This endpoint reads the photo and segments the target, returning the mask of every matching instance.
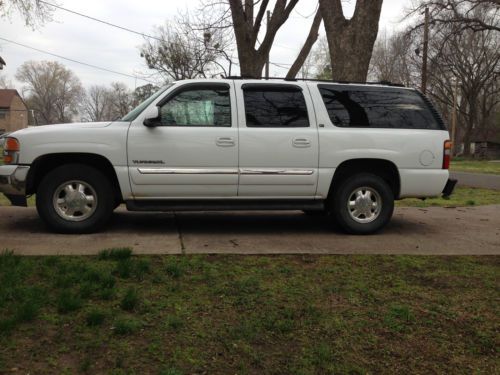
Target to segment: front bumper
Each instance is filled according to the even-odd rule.
[[[446,184],[443,190],[442,194],[444,197],[448,197],[452,194],[454,189],[457,182],[457,180],[455,179],[448,179]]]
[[[9,165],[0,166],[0,192],[5,194],[4,195],[9,199],[13,205],[19,205],[23,206],[26,205],[26,184],[28,173],[30,168],[29,166]]]

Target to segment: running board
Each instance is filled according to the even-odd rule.
[[[325,209],[324,200],[244,200],[226,199],[220,200],[130,200],[126,201],[126,206],[129,211],[216,211],[239,210],[303,210],[320,211]]]

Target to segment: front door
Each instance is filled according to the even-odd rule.
[[[185,83],[174,85],[160,101],[152,104],[160,107],[160,117],[152,127],[145,126],[141,115],[130,127],[128,138],[128,159],[129,173],[132,190],[135,199],[165,199],[188,198],[232,197],[237,195],[238,173],[238,134],[234,93],[232,86],[227,83]]]

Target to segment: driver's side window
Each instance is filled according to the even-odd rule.
[[[188,89],[181,92],[160,107],[161,126],[195,126],[231,127],[231,113],[229,87],[218,87],[216,88],[198,88]]]

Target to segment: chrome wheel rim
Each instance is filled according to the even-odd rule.
[[[73,181],[63,182],[55,191],[53,198],[53,206],[58,215],[65,220],[74,222],[86,220],[94,213],[97,207],[97,195],[93,187],[87,183],[82,181],[74,180]]]
[[[382,200],[380,194],[372,188],[368,187],[358,187],[349,196],[347,207],[350,217],[356,222],[364,224],[372,222],[379,217],[382,206]]]

